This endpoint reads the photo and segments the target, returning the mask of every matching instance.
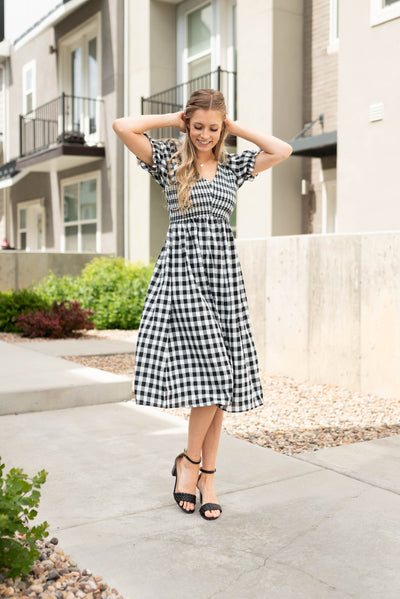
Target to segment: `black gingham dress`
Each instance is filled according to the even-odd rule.
[[[193,207],[183,214],[179,212],[176,187],[169,181],[167,163],[176,149],[174,140],[162,141],[150,139],[153,149],[153,168],[139,160],[140,165],[149,172],[164,190],[170,219],[167,235],[154,269],[146,297],[138,334],[134,379],[135,400],[137,404],[164,408],[197,407],[215,405],[228,412],[246,411],[263,405],[263,393],[259,377],[258,362],[250,325],[248,308],[242,273],[229,220],[236,201],[236,190],[247,180],[255,179],[252,173],[257,152],[246,150],[240,154],[228,154],[226,164],[219,164],[215,177],[211,182],[201,177],[192,190],[190,196]]]

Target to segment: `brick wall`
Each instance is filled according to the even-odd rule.
[[[328,52],[330,41],[330,0],[313,0],[304,3],[304,40],[303,44],[304,66],[303,111],[303,119],[304,123],[315,120],[320,113],[324,113],[324,132],[337,130],[337,96],[338,74],[338,52]],[[321,181],[322,171],[322,166],[320,158],[303,158],[302,177],[312,183],[311,191],[308,196],[303,196],[303,233],[317,233],[321,232],[322,223],[321,218],[322,185]],[[310,131],[315,135],[323,132],[320,126],[317,122]]]

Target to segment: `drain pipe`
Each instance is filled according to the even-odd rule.
[[[129,0],[124,0],[124,16],[123,43],[124,47],[123,56],[123,99],[124,111],[123,115],[126,116],[129,114],[129,45]],[[124,203],[124,256],[125,260],[129,260],[130,255],[129,234],[129,220],[130,215],[129,208],[129,149],[124,145],[123,175],[124,179],[123,185]]]

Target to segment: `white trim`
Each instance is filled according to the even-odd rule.
[[[33,111],[36,107],[36,60],[34,59],[23,65],[22,71],[22,77],[23,113],[24,115],[28,113]],[[32,83],[32,87],[29,91],[26,86],[26,74],[31,70]],[[32,93],[32,106],[31,111],[28,111],[26,97],[28,93]]]
[[[400,1],[399,1],[392,5],[388,6],[384,6],[384,0],[370,0],[370,25],[375,26],[400,17]]]
[[[339,0],[330,0],[330,12],[329,41],[329,45],[333,44],[339,39],[338,28],[338,20]]]
[[[48,28],[53,27],[71,13],[87,2],[89,0],[70,0],[69,2],[58,7],[58,9],[54,11],[42,20],[28,32],[24,34],[22,38],[15,42],[14,48],[17,50],[36,37],[42,32]]]
[[[60,198],[61,205],[60,212],[62,222],[61,223],[61,251],[65,252],[66,243],[65,238],[65,226],[78,226],[78,246],[77,253],[82,253],[82,242],[80,230],[80,227],[85,224],[96,224],[96,252],[101,253],[101,232],[102,228],[101,213],[102,208],[101,201],[102,194],[101,191],[101,171],[99,170],[63,179],[60,182],[61,189]],[[81,220],[80,217],[77,221],[73,221],[66,223],[64,221],[64,188],[68,185],[79,183],[92,179],[96,179],[96,219]]]

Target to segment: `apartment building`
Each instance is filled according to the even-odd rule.
[[[168,215],[161,191],[116,138],[110,125],[118,115],[181,110],[192,90],[201,87],[219,87],[226,95],[230,117],[291,142],[294,151],[289,159],[241,189],[231,223],[238,239],[252,239],[272,236],[390,230],[398,229],[399,207],[396,174],[397,148],[394,133],[399,125],[398,103],[400,86],[392,71],[400,40],[400,0],[373,0],[345,3],[338,0],[70,0],[41,0],[34,5],[26,0],[6,4],[5,37],[0,46],[0,233],[17,249],[112,252],[145,261],[158,256],[168,225]],[[251,145],[232,137],[228,150],[237,152]],[[20,29],[7,39],[7,23],[16,22]],[[153,136],[178,135],[176,131],[152,131]]]
[[[123,56],[123,15],[118,0],[41,0],[35,3],[20,0],[5,3],[5,36],[0,45],[2,148],[2,164],[0,168],[0,235],[6,238],[11,246],[21,250],[42,251],[123,253],[123,178],[116,160],[116,140],[111,128],[112,121],[121,109],[123,92],[120,74]]]

